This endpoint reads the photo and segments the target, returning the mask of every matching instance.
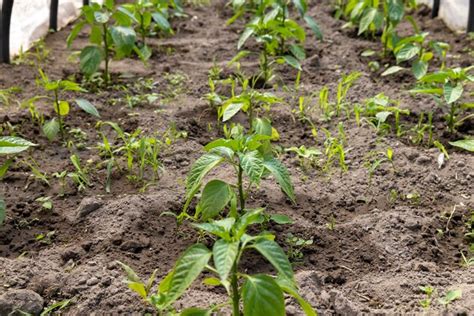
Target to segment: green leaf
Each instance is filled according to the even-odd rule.
[[[288,224],[292,224],[293,222],[290,217],[286,216],[287,215],[278,214],[274,214],[270,216],[270,220],[271,220],[277,224],[281,225]]]
[[[317,314],[309,303],[300,296],[296,287],[292,283],[285,279],[281,278],[277,278],[276,281],[282,290],[296,299],[306,315],[309,316],[317,316]]]
[[[463,86],[460,82],[455,86],[454,87],[452,83],[448,82],[443,86],[445,101],[446,99],[447,104],[450,104],[457,101],[462,95],[463,93]]]
[[[393,74],[397,72],[405,69],[404,67],[396,66],[392,66],[388,68],[381,74],[381,76],[385,76]]]
[[[282,290],[272,278],[266,275],[259,274],[252,276],[248,276],[242,288],[242,294],[244,309],[244,316],[285,316],[285,304]]]
[[[311,29],[316,36],[318,40],[322,40],[323,38],[323,34],[318,24],[311,16],[307,15],[305,15],[304,18],[305,21]]]
[[[213,247],[213,255],[214,265],[219,274],[220,279],[224,281],[227,279],[237,257],[239,248],[239,241],[233,242],[227,241],[223,239],[218,239],[220,240],[216,241]]]
[[[224,161],[224,158],[218,155],[211,153],[207,153],[202,156],[197,160],[194,163],[187,177],[186,184],[186,195],[188,200],[187,204],[189,204],[190,200],[195,195],[201,184],[201,182],[205,175],[212,169],[223,161]],[[185,205],[185,209],[188,207]]]
[[[74,26],[71,31],[71,32],[67,38],[67,46],[69,49],[72,43],[77,37],[84,26],[85,25],[85,21],[83,20],[74,25]]]
[[[95,106],[92,104],[87,100],[80,98],[79,98],[75,100],[77,105],[83,110],[87,113],[99,118],[100,118],[100,115]]]
[[[28,149],[30,147],[35,146],[37,145],[20,137],[8,136],[0,136],[0,155],[13,154],[19,153]]]
[[[402,47],[396,54],[396,58],[398,63],[405,61],[407,61],[418,55],[420,49],[419,47],[415,45],[410,43]]]
[[[57,106],[55,106],[55,112],[62,116],[66,116],[69,113],[70,109],[69,103],[66,101],[59,101],[59,105]]]
[[[255,31],[254,28],[247,27],[242,34],[238,41],[237,48],[239,50],[240,50],[248,39],[254,32]]]
[[[259,184],[264,169],[263,162],[263,157],[257,150],[249,152],[239,156],[240,160],[240,164],[246,175],[248,175],[252,182]]]
[[[458,289],[454,290],[451,290],[447,292],[445,296],[439,299],[439,303],[446,306],[448,305],[455,300],[460,299],[462,296],[462,290]]]
[[[160,29],[164,31],[170,31],[171,29],[171,27],[167,18],[160,12],[153,12],[152,15],[153,19]]]
[[[80,68],[82,72],[88,75],[95,73],[99,69],[102,58],[102,52],[100,48],[96,46],[87,46],[83,48],[80,54]]]
[[[4,162],[4,163],[0,165],[0,180],[4,177],[9,168],[12,164],[13,163],[13,159],[9,159]]]
[[[132,28],[128,27],[118,26],[113,26],[110,31],[112,39],[118,50],[118,54],[119,58],[130,55],[134,47],[136,39],[136,33]]]
[[[282,248],[274,241],[264,239],[260,239],[254,243],[251,247],[255,249],[267,259],[275,268],[279,273],[282,276],[294,283],[294,275],[293,271],[292,266]]]
[[[2,225],[3,224],[6,217],[6,209],[5,200],[4,202],[3,198],[0,198],[0,225]]]
[[[428,68],[428,64],[427,62],[420,60],[416,60],[412,65],[412,71],[416,79],[418,80],[425,76],[427,72]]]
[[[304,16],[307,11],[307,5],[305,0],[293,0],[293,2],[298,11],[301,16]]]
[[[290,199],[295,204],[295,196],[293,186],[289,174],[287,170],[281,163],[281,162],[276,159],[272,158],[264,161],[264,166],[267,170],[271,172],[276,179],[282,189]]]
[[[296,59],[300,61],[303,61],[306,57],[306,55],[303,47],[299,45],[292,44],[289,48],[291,52]]]
[[[60,130],[60,128],[59,124],[56,119],[57,118],[53,118],[53,119],[45,123],[42,128],[43,132],[48,139],[49,140],[51,141],[55,139],[57,136]]]
[[[450,145],[466,150],[472,152],[474,152],[474,139],[465,139],[463,140],[458,140],[453,142],[449,142]]]
[[[284,55],[282,57],[286,63],[293,67],[294,68],[300,70],[302,70],[301,65],[298,60],[294,57],[290,55]]]
[[[211,251],[205,246],[201,244],[196,244],[189,247],[181,256],[178,260],[172,272],[171,278],[169,282],[169,288],[166,294],[166,301],[165,305],[167,306],[172,303],[182,295],[186,290],[196,279],[204,269],[212,255]]]
[[[97,23],[104,24],[108,22],[110,17],[110,14],[108,13],[97,11],[95,12],[94,13],[94,18]]]
[[[240,102],[238,103],[231,103],[226,106],[224,110],[223,115],[222,121],[225,122],[232,118],[232,117],[240,111],[245,104],[246,103]]]
[[[232,196],[232,189],[226,182],[219,180],[210,180],[204,188],[197,208],[202,215],[202,220],[205,220],[216,217],[226,206],[229,202]]]
[[[141,283],[142,281],[132,268],[125,264],[119,261],[116,261],[124,270],[126,273],[127,277],[127,281],[133,282],[137,282]]]
[[[361,19],[359,24],[359,28],[358,35],[360,35],[366,31],[369,27],[371,23],[373,23],[377,13],[377,9],[375,8],[370,8],[364,15]]]

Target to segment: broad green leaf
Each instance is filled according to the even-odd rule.
[[[439,72],[435,73],[431,73],[426,75],[420,79],[421,82],[428,83],[444,83],[449,76],[447,73],[443,72]]]
[[[309,15],[305,15],[304,18],[305,21],[319,40],[322,40],[323,38],[323,34],[319,26],[315,20],[310,16]]]
[[[100,118],[100,115],[95,106],[92,104],[87,100],[80,98],[79,98],[75,100],[77,105],[83,110],[87,113],[99,118]]]
[[[102,58],[102,52],[100,48],[96,46],[87,46],[83,48],[80,54],[80,68],[83,73],[90,75],[94,73],[99,69]]]
[[[205,175],[212,169],[224,160],[224,158],[218,155],[210,153],[206,153],[195,161],[187,177],[186,184],[186,195],[188,199],[192,198],[201,184],[201,182]]]
[[[182,311],[179,315],[180,316],[211,316],[212,314],[212,310],[204,309],[193,307],[192,308],[188,308]]]
[[[67,38],[67,46],[69,49],[72,43],[77,37],[84,26],[85,25],[85,21],[84,20],[79,22],[72,28],[71,32]]]
[[[1,199],[0,197],[0,225],[2,225],[6,217],[6,207],[5,202],[2,197]]]
[[[240,111],[245,104],[245,103],[240,102],[238,103],[231,103],[226,106],[224,110],[223,115],[222,121],[225,122],[232,118],[232,117]]]
[[[282,189],[290,199],[295,204],[295,196],[293,186],[289,174],[287,170],[281,163],[281,162],[276,159],[272,158],[264,161],[264,166],[267,170],[271,172],[276,179]]]
[[[170,31],[171,29],[171,27],[169,23],[167,18],[160,12],[153,12],[152,15],[153,19],[160,29],[164,31]]]
[[[182,295],[186,290],[196,279],[202,272],[209,261],[212,255],[211,251],[205,246],[201,244],[196,244],[189,247],[178,260],[172,272],[172,276],[170,280],[168,291],[166,293],[166,301],[165,305],[167,306],[172,303]]]
[[[232,196],[232,189],[226,182],[219,180],[210,180],[206,185],[203,190],[200,200],[198,204],[197,209],[202,216],[202,220],[205,220],[216,217],[226,206],[229,202]]]
[[[51,141],[55,139],[57,136],[60,130],[60,127],[58,122],[55,117],[53,119],[45,123],[42,128],[43,132],[48,139],[49,140]]]
[[[306,55],[303,47],[299,45],[292,44],[289,48],[292,54],[297,60],[302,61],[306,58]]]
[[[246,175],[248,175],[252,182],[258,184],[262,175],[264,169],[263,162],[263,158],[259,152],[255,150],[255,151],[248,152],[244,154],[239,156],[240,160],[240,164]]]
[[[287,280],[283,278],[277,278],[276,281],[282,290],[296,299],[304,312],[307,316],[317,316],[316,312],[312,307],[304,298],[299,295],[297,288],[292,283]]]
[[[124,57],[130,55],[133,49],[136,39],[136,33],[132,28],[128,27],[118,26],[113,26],[110,31],[112,39],[118,50],[117,53],[119,57]]]
[[[233,242],[227,241],[223,239],[218,239],[220,240],[216,241],[213,247],[213,255],[214,265],[219,274],[220,279],[224,281],[227,279],[237,257],[239,248],[239,241]]]
[[[287,215],[278,214],[274,214],[270,216],[270,220],[271,220],[280,225],[288,224],[292,224],[293,222],[290,217],[286,216]]]
[[[235,224],[235,234],[236,238],[240,239],[245,232],[248,226],[258,222],[259,219],[264,210],[263,208],[259,208],[257,209],[251,210],[246,212],[245,214],[241,216]]]
[[[269,119],[265,118],[256,118],[252,123],[254,131],[256,134],[268,136],[272,136],[272,127],[270,122]]]
[[[455,86],[454,87],[452,83],[448,82],[443,86],[445,101],[446,99],[447,104],[450,104],[457,101],[462,95],[463,91],[464,91],[463,86],[460,82]]]
[[[136,282],[141,283],[142,281],[132,268],[125,264],[119,261],[116,261],[124,270],[127,276],[127,281],[132,282]]]
[[[376,117],[379,122],[384,123],[390,115],[394,114],[393,113],[389,111],[381,111],[376,114]]]
[[[147,297],[147,293],[144,284],[140,282],[127,282],[127,286],[133,291],[139,295],[144,299],[148,298]]]
[[[293,0],[293,2],[298,11],[301,16],[304,16],[306,14],[307,10],[307,5],[305,0]]]
[[[425,76],[427,72],[428,68],[428,64],[427,62],[420,60],[416,60],[412,65],[412,71],[416,79],[418,80]]]
[[[392,66],[388,68],[381,74],[381,76],[385,76],[390,75],[405,69],[404,67],[396,66]]]
[[[280,275],[292,282],[294,282],[294,275],[291,263],[289,261],[287,256],[281,247],[274,241],[264,239],[260,239],[254,243],[251,247],[257,250],[261,254],[273,265]]]
[[[97,23],[104,24],[108,22],[110,17],[110,14],[108,13],[97,11],[95,12],[94,13],[94,18]]]
[[[474,139],[465,139],[463,140],[458,140],[453,142],[449,142],[450,145],[466,150],[472,152],[474,152]]]
[[[238,41],[237,48],[239,50],[240,50],[248,39],[254,32],[255,31],[253,28],[247,27],[242,34]]]
[[[66,101],[59,101],[59,103],[57,107],[55,104],[55,112],[62,116],[66,116],[69,113],[70,109],[69,103]]]
[[[244,310],[244,316],[285,316],[285,304],[282,290],[276,282],[269,276],[261,274],[247,277],[242,289],[242,294]]]
[[[302,70],[301,65],[298,60],[294,57],[290,55],[284,55],[282,57],[286,63],[293,67],[294,68],[300,70]]]
[[[369,29],[370,24],[373,23],[375,18],[377,14],[377,9],[375,8],[370,8],[364,15],[361,19],[359,25],[358,35],[360,35]]]
[[[444,297],[439,298],[439,303],[446,306],[448,305],[455,300],[460,299],[462,296],[462,290],[460,289],[454,289],[456,290],[452,290],[448,291]]]
[[[35,146],[37,145],[20,137],[8,136],[0,136],[0,155],[13,154],[19,153],[28,149],[30,147]]]
[[[397,52],[396,57],[398,63],[409,60],[416,56],[419,53],[420,49],[419,47],[413,44],[407,44]]]

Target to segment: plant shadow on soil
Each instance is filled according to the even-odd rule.
[[[179,212],[184,202],[184,181],[192,163],[200,154],[203,145],[220,135],[215,126],[215,116],[201,98],[207,91],[207,72],[215,60],[223,66],[234,56],[242,20],[229,27],[222,27],[230,12],[219,2],[208,8],[187,8],[189,18],[175,21],[176,36],[150,42],[156,52],[146,68],[137,60],[115,61],[111,65],[114,73],[130,72],[136,77],[124,80],[125,86],[143,75],[152,78],[159,94],[167,89],[164,73],[182,73],[186,76],[182,93],[154,104],[127,108],[122,104],[110,105],[111,99],[123,96],[118,90],[85,95],[99,108],[103,121],[115,121],[130,132],[141,126],[145,133],[163,132],[173,123],[188,134],[187,138],[177,140],[161,154],[165,169],[159,182],[142,193],[121,174],[114,174],[110,195],[104,191],[105,171],[92,168],[101,159],[94,148],[99,140],[95,127],[95,120],[74,109],[67,126],[81,128],[87,135],[85,150],[77,151],[83,162],[91,160],[91,179],[95,185],[80,194],[70,187],[63,198],[58,197],[59,186],[52,177],[50,186],[30,179],[28,167],[19,165],[12,169],[0,185],[7,204],[8,214],[6,222],[0,229],[0,295],[11,289],[30,289],[40,294],[47,302],[74,297],[66,314],[142,313],[148,310],[123,282],[124,275],[115,260],[128,264],[144,277],[158,268],[158,278],[164,276],[184,249],[197,240],[191,228],[186,225],[178,228],[173,217],[159,215],[166,211]],[[452,311],[469,314],[474,312],[474,279],[472,270],[460,266],[460,251],[466,247],[463,235],[463,224],[468,211],[473,209],[474,157],[464,152],[453,151],[441,170],[436,165],[437,150],[412,145],[407,138],[396,138],[391,133],[381,137],[368,125],[357,126],[353,119],[343,119],[348,145],[349,172],[342,173],[336,165],[328,174],[314,169],[304,174],[295,158],[286,153],[280,157],[289,169],[296,189],[297,205],[292,205],[271,181],[265,182],[250,196],[251,206],[265,206],[270,214],[285,214],[293,219],[294,225],[270,225],[268,229],[277,233],[277,240],[284,245],[287,233],[313,240],[313,244],[303,249],[303,259],[295,267],[303,296],[322,314],[399,313],[422,313],[418,301],[424,297],[418,286],[430,284],[443,294],[449,289],[463,289],[463,299],[453,303]],[[308,60],[304,65],[301,88],[309,94],[327,85],[333,90],[343,73],[361,71],[362,76],[349,93],[352,102],[360,102],[382,91],[415,114],[403,118],[403,124],[412,125],[420,112],[434,107],[432,100],[412,97],[403,91],[415,85],[412,78],[403,74],[384,78],[367,70],[367,61],[359,55],[364,49],[380,47],[378,43],[353,36],[351,31],[340,29],[343,22],[333,19],[328,0],[310,10],[323,28],[325,40],[317,43],[312,37],[307,42]],[[1,122],[18,126],[18,133],[39,145],[31,154],[46,174],[71,169],[68,149],[47,141],[37,126],[31,123],[27,111],[12,107],[0,109]],[[280,146],[322,146],[322,141],[313,141],[310,129],[294,119],[289,105],[279,105],[271,110],[272,119],[281,136]],[[450,66],[472,64],[473,58],[462,51],[474,44],[466,36],[451,34],[440,20],[430,20],[422,9],[416,17],[422,29],[430,32],[432,38],[452,44],[452,55],[462,57],[449,59]],[[77,71],[78,66],[67,62],[66,38],[71,28],[67,28],[45,39],[52,54],[43,67],[51,77],[65,77]],[[0,87],[21,86],[20,99],[26,99],[40,93],[34,82],[36,67],[0,65]],[[196,284],[176,306],[205,306],[225,300],[224,291]],[[384,151],[388,146],[394,149],[394,167],[383,163],[370,180],[364,164],[369,151]],[[267,271],[270,266],[259,257],[251,255],[241,266],[249,272]],[[443,134],[441,112],[435,112],[435,136],[445,142],[450,138]],[[281,79],[289,86],[293,85],[296,71],[279,68]],[[443,215],[462,202],[449,223],[449,232],[442,236],[437,235],[437,230],[446,228],[447,218]],[[36,198],[51,195],[54,207],[50,211],[42,210]],[[391,199],[391,192],[397,192],[400,197],[415,193],[419,194],[419,200],[413,201],[405,198]],[[300,314],[294,302],[288,301],[288,314]],[[290,93],[279,91],[279,95],[295,108]],[[36,240],[36,235],[54,232],[50,240]],[[337,132],[336,123],[320,123],[331,132]],[[474,131],[470,121],[461,132],[472,136]],[[83,35],[74,45],[76,50],[87,43]],[[434,303],[431,311],[441,313],[443,306]],[[334,216],[335,228],[329,231],[327,224]]]

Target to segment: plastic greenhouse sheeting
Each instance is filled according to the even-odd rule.
[[[34,42],[44,37],[49,31],[51,0],[15,0],[13,5],[10,28],[10,56],[18,55],[21,51],[25,51],[31,47]],[[57,25],[59,29],[65,26],[79,16],[83,0],[58,0],[58,10]],[[0,9],[4,1],[0,0]],[[97,3],[102,1],[93,1]]]
[[[470,0],[440,0],[439,16],[446,24],[450,29],[455,30],[466,30],[468,19],[469,6]],[[418,0],[418,2],[426,4],[431,7],[433,6],[433,0]]]

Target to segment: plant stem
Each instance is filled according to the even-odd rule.
[[[240,316],[240,309],[239,304],[240,298],[238,286],[237,269],[237,261],[236,259],[232,268],[232,277],[231,281],[232,291],[232,298],[233,312],[233,316]]]
[[[56,88],[54,91],[54,99],[58,121],[61,138],[64,140],[64,134],[63,125],[60,108],[59,104],[58,91]]]
[[[108,30],[107,26],[104,22],[103,27],[103,33],[104,51],[105,65],[104,76],[103,80],[104,78],[105,85],[108,85],[109,77],[109,68],[108,70],[109,62],[109,50],[107,38]]]
[[[239,162],[238,173],[238,188],[239,192],[240,208],[240,209],[243,214],[245,207],[245,199],[243,189],[243,182],[242,178],[243,174],[243,170]]]
[[[448,126],[451,134],[452,133],[454,132],[454,119],[456,106],[455,108],[455,102],[454,102],[451,104],[450,111],[448,118]]]

